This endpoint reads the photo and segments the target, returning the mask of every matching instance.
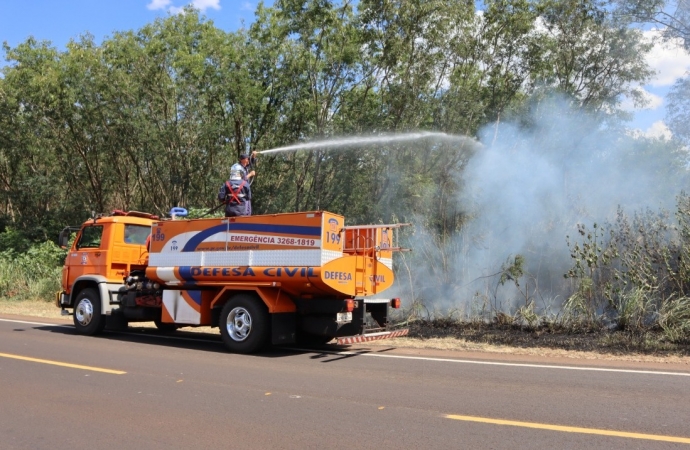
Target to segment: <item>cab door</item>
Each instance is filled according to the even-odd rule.
[[[103,248],[103,239],[104,225],[95,224],[83,227],[75,242],[73,249],[68,256],[70,271],[69,269],[70,285],[80,276],[90,274],[106,275],[106,253]]]
[[[69,276],[71,262],[70,257],[73,245],[70,244],[71,235],[80,232],[81,228],[79,227],[68,226],[63,229],[59,235],[58,242],[60,247],[68,250],[63,264],[62,273],[62,283],[61,285],[66,292],[70,292],[72,281]]]

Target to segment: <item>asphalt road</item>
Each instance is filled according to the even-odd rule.
[[[218,337],[185,332],[165,336],[152,329],[130,332],[107,332],[99,337],[78,336],[70,325],[49,324],[50,320],[0,316],[0,449],[304,449],[311,448],[346,449],[452,449],[515,448],[544,449],[583,448],[630,449],[682,448],[690,446],[690,368],[682,365],[571,360],[547,360],[525,357],[358,346],[348,347],[325,346],[321,349],[276,349],[257,355],[227,354]]]

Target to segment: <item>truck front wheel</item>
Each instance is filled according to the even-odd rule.
[[[270,334],[268,311],[261,300],[253,296],[245,294],[239,294],[234,296],[226,303],[221,311],[219,325],[221,336],[224,343],[229,350],[240,353],[252,353],[261,349],[268,341]]]
[[[97,291],[92,288],[86,288],[81,291],[76,298],[73,316],[73,320],[76,331],[80,334],[89,335],[96,335],[104,330],[106,323],[106,316],[101,314],[101,301],[100,296]]]

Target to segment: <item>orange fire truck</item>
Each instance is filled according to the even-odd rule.
[[[62,275],[62,290],[56,297],[63,314],[72,314],[77,332],[93,336],[104,330],[108,315],[120,323],[153,321],[160,330],[169,331],[188,326],[218,326],[225,346],[232,351],[246,353],[258,351],[267,344],[324,343],[336,338],[339,345],[406,335],[407,329],[392,330],[388,321],[389,307],[400,308],[400,300],[375,298],[394,283],[392,254],[403,249],[395,246],[397,225],[345,226],[343,216],[321,211],[223,218],[164,220],[147,213],[115,211],[110,215],[89,219],[80,227],[66,257]],[[60,245],[66,247],[73,228],[68,227],[60,234]]]

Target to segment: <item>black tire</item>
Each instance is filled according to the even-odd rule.
[[[79,292],[76,298],[73,316],[74,325],[77,333],[85,335],[95,335],[100,333],[104,330],[106,323],[106,316],[102,314],[101,299],[98,291],[92,288],[86,288]]]
[[[268,311],[264,303],[257,297],[245,294],[236,294],[222,308],[219,320],[219,326],[222,339],[225,345],[230,351],[240,353],[253,353],[259,351],[268,343],[270,335],[270,324]]]
[[[165,323],[160,320],[162,319],[154,319],[154,323],[158,330],[162,332],[169,333],[174,332],[180,328],[180,325],[173,323]]]

